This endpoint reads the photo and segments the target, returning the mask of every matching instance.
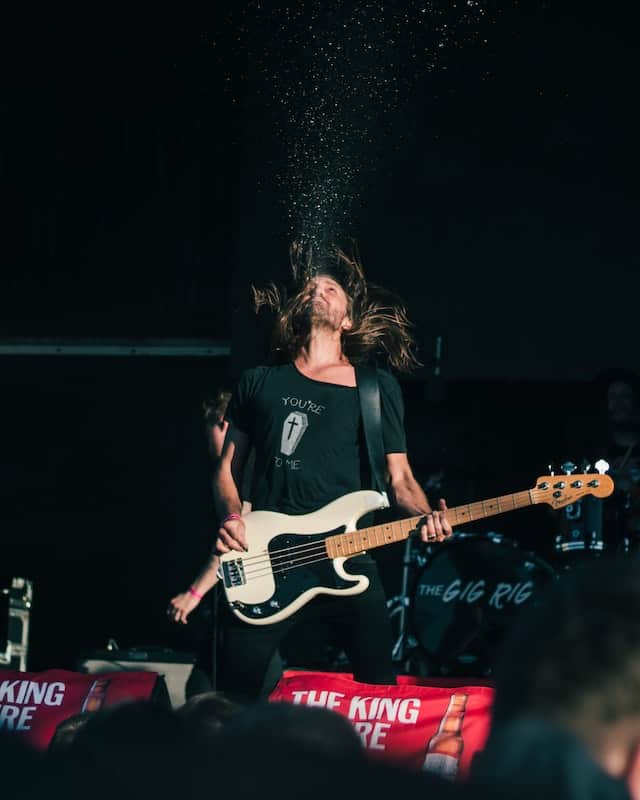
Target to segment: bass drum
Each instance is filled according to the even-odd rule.
[[[427,660],[427,674],[489,676],[493,672],[496,650],[520,609],[532,602],[540,591],[558,576],[550,565],[533,553],[524,551],[514,542],[496,533],[477,534],[455,532],[447,542],[428,548],[426,562],[416,578],[410,602],[413,633]]]

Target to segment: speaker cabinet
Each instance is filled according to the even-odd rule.
[[[93,674],[127,670],[156,672],[164,679],[172,708],[176,708],[185,702],[185,686],[195,660],[195,653],[178,653],[174,651],[160,648],[133,648],[128,650],[106,650],[90,652],[80,658],[77,665],[78,671]]]

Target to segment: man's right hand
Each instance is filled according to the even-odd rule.
[[[218,530],[218,537],[215,544],[215,548],[217,552],[222,554],[235,550],[242,552],[247,552],[247,546],[245,524],[242,519],[227,520]]]

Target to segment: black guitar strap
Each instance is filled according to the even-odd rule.
[[[356,378],[359,394],[364,433],[366,442],[374,489],[386,493],[385,462],[382,432],[380,393],[376,370],[375,366],[369,365],[356,366]]]

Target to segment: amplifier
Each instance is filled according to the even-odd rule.
[[[30,613],[33,597],[33,582],[23,577],[13,577],[8,579],[4,579],[0,585],[0,669],[8,669],[22,671],[27,671],[27,663],[29,636]]]
[[[195,653],[179,653],[167,648],[153,647],[134,647],[127,650],[114,648],[94,651],[81,656],[77,663],[77,671],[93,674],[131,670],[156,672],[164,679],[172,707],[176,708],[185,702],[185,686],[195,660]]]

